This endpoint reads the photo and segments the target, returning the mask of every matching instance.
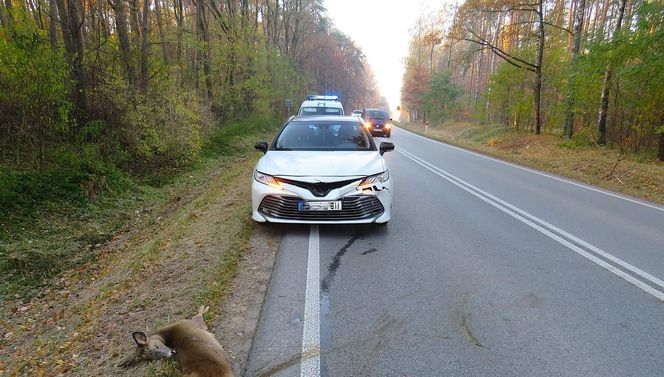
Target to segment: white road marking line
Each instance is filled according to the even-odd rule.
[[[505,161],[479,153],[462,148],[420,135],[402,128],[397,127],[399,130],[417,137],[457,150],[496,162],[515,168],[533,173],[542,176],[572,185],[583,188],[610,196],[657,210],[664,211],[664,207],[649,203],[634,199],[597,188],[553,175]]]
[[[408,154],[414,158],[419,160],[451,178],[468,187],[508,208],[533,221],[549,229],[575,243],[582,246],[598,255],[615,263],[624,269],[636,274],[660,287],[664,290],[664,282],[656,277],[628,263],[589,243],[551,224],[513,205],[475,186],[418,157],[407,151],[402,151],[406,154]]]
[[[311,225],[310,228],[306,285],[304,317],[302,341],[301,366],[300,377],[316,377],[320,376],[320,303],[319,299],[320,291],[319,264],[319,229],[318,225]]]
[[[403,155],[437,175],[509,215],[544,234],[570,249],[578,254],[629,282],[660,300],[664,301],[664,292],[659,290],[612,265],[574,244],[562,236],[568,237],[573,241],[585,246],[634,274],[659,286],[664,288],[664,282],[657,278],[606,252],[568,233],[563,231],[541,219],[486,192],[454,176],[405,150],[401,147],[398,151]],[[559,235],[553,232],[560,232]]]

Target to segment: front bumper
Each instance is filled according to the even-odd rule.
[[[323,197],[314,196],[308,189],[281,182],[283,189],[268,186],[253,180],[252,187],[252,218],[258,222],[313,224],[349,224],[372,223],[387,223],[391,218],[392,194],[391,178],[379,185],[359,192],[356,188],[361,179],[357,181],[346,186],[332,190]],[[342,201],[342,211],[298,211],[297,202],[302,200],[307,201]]]
[[[377,134],[384,135],[390,133],[391,129],[391,127],[388,127],[384,125],[377,126],[379,125],[375,125],[371,127],[370,126],[369,130],[372,134],[373,135]]]

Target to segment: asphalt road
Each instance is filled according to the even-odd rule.
[[[395,186],[393,218],[388,226],[313,226],[283,227],[284,232],[245,376],[664,376],[664,263],[664,208],[505,163],[423,138],[396,128],[391,137],[398,150],[386,155]]]

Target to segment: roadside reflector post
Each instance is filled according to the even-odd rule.
[[[292,99],[286,99],[285,102],[288,111],[288,115],[289,119],[291,115],[291,111],[293,104],[293,103]]]

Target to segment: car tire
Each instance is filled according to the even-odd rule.
[[[391,137],[391,131],[390,131],[386,133],[386,137],[389,138]]]

